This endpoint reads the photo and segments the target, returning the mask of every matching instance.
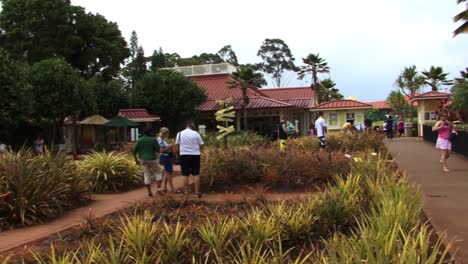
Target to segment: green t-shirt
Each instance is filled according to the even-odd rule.
[[[159,153],[160,149],[160,147],[156,138],[154,137],[150,137],[145,135],[138,139],[138,140],[134,146],[133,151],[134,154],[137,154],[139,159],[144,161],[155,160],[157,159],[156,153]]]

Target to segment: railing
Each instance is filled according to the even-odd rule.
[[[202,75],[216,74],[220,74],[231,73],[236,71],[236,67],[230,64],[226,63],[220,63],[218,64],[207,64],[201,65],[187,66],[183,66],[171,68],[167,68],[167,69],[171,69],[182,73],[187,76]]]
[[[460,130],[458,132],[458,136],[456,137],[452,143],[452,151],[457,153],[466,157],[468,157],[468,131]],[[432,131],[432,126],[427,125],[423,125],[423,136],[424,140],[431,142],[434,144],[436,143],[438,135],[438,133]]]

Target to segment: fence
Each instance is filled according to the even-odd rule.
[[[457,153],[466,157],[468,157],[468,131],[460,130],[458,136],[457,136],[452,144],[452,151]],[[437,132],[433,132],[432,130],[432,126],[427,125],[423,125],[423,136],[424,140],[431,142],[435,144],[438,136]]]

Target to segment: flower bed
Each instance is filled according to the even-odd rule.
[[[419,190],[415,190],[388,165],[385,159],[369,156],[351,165],[350,172],[346,177],[335,177],[335,181],[326,191],[302,200],[262,203],[251,206],[223,205],[211,206],[211,210],[204,210],[187,201],[178,202],[174,211],[174,200],[136,207],[133,213],[122,216],[116,225],[110,226],[111,234],[97,241],[87,241],[76,248],[58,252],[54,247],[49,254],[36,253],[34,262],[41,263],[142,263],[429,263],[451,262],[440,240],[431,243],[429,227],[420,221],[421,201]],[[182,217],[180,213],[185,209],[190,211]]]

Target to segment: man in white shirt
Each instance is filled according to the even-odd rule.
[[[200,170],[200,162],[201,148],[204,144],[203,140],[198,132],[194,131],[195,127],[194,123],[188,123],[185,130],[178,133],[176,137],[176,144],[179,148],[180,157],[181,173],[184,179],[184,190],[187,195],[188,193],[188,178],[191,174],[193,176],[195,188],[195,193],[199,198],[203,196],[202,195],[199,190],[200,182],[199,176]]]
[[[325,137],[327,132],[325,121],[323,118],[323,112],[320,111],[319,113],[319,117],[316,121],[315,123],[315,127],[318,139],[319,139],[319,145],[321,149],[321,152],[326,146],[326,141]]]

